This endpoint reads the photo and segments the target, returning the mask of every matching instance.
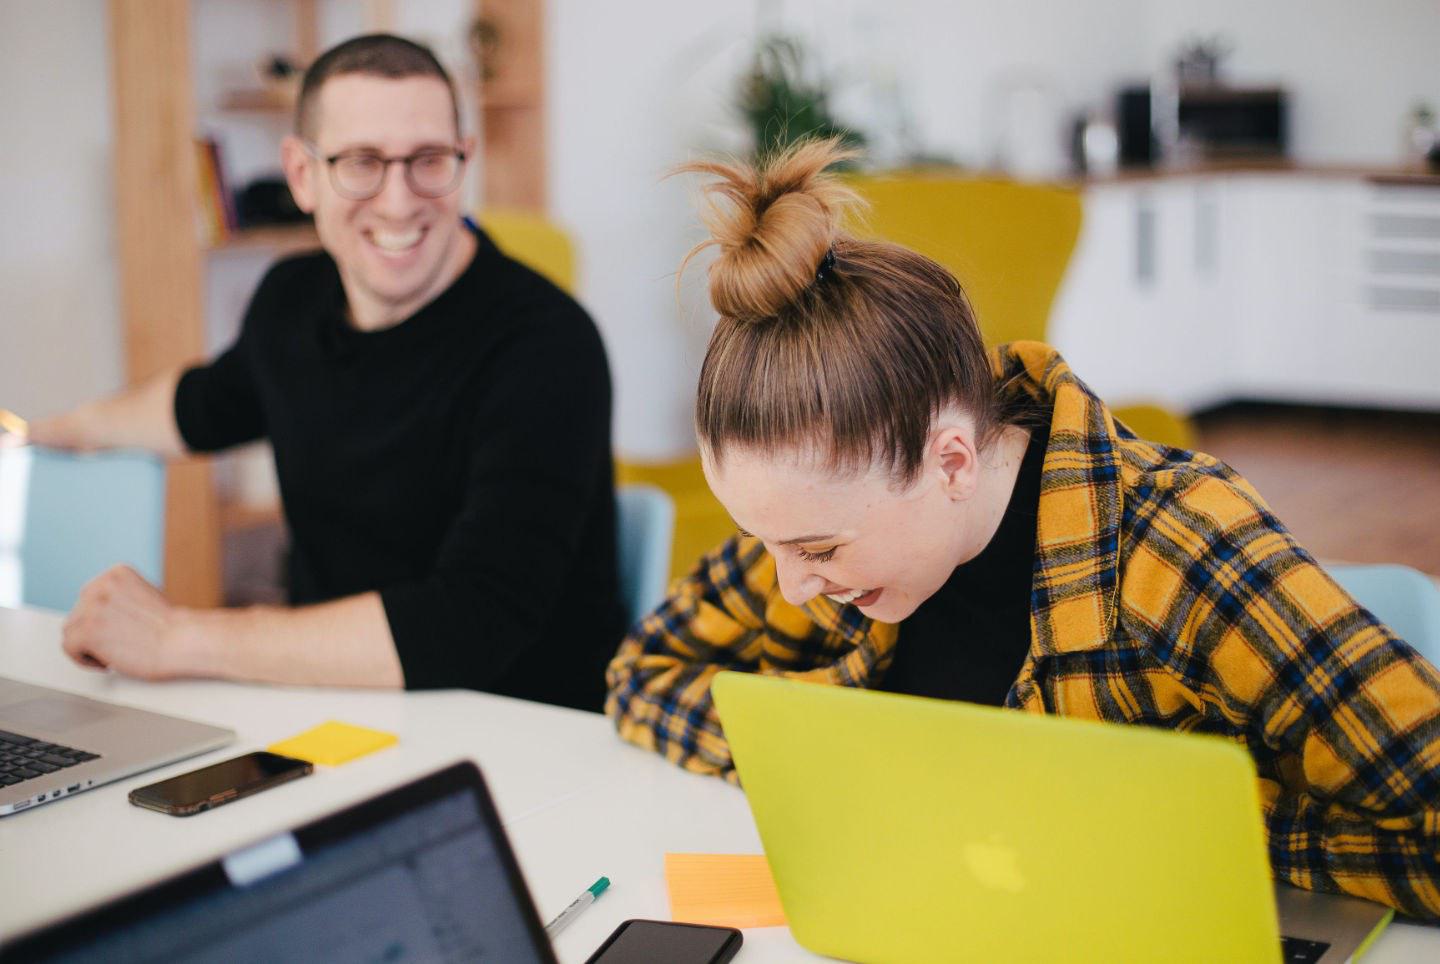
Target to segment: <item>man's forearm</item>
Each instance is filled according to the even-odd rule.
[[[403,672],[379,594],[371,592],[326,603],[296,608],[263,606],[242,609],[184,610],[176,615],[177,655],[184,675],[300,685],[326,685],[388,688],[403,688]]]
[[[86,450],[133,447],[149,450],[165,458],[179,458],[187,453],[174,416],[175,391],[183,369],[178,368],[159,374],[135,387],[114,396],[85,404],[65,414],[31,421],[28,438],[35,444],[65,449]]]

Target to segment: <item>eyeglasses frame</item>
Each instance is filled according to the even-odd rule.
[[[443,150],[427,147],[406,156],[391,156],[365,151],[344,151],[328,156],[321,153],[318,146],[307,140],[301,139],[300,143],[312,157],[325,163],[330,184],[337,194],[348,200],[360,201],[373,199],[383,191],[390,167],[394,162],[402,165],[406,185],[415,195],[429,199],[443,197],[454,191],[461,182],[468,153],[458,146]],[[413,163],[422,156],[435,153],[450,154],[459,161],[455,177],[445,190],[438,193],[430,193],[418,187],[413,176]],[[373,191],[366,193],[357,193],[345,190],[338,181],[335,166],[340,160],[356,156],[363,156],[379,160],[384,166],[384,172],[378,180]]]

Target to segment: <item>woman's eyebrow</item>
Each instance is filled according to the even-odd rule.
[[[832,534],[824,535],[804,535],[785,540],[780,540],[775,544],[787,546],[791,545],[824,542],[833,540],[836,537]],[[737,526],[737,529],[742,536],[754,538],[753,534],[749,532],[742,527]]]

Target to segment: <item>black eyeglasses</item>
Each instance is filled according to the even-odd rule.
[[[399,163],[403,166],[406,183],[415,194],[428,198],[441,197],[453,191],[461,181],[466,154],[457,148],[426,148],[404,157],[389,157],[370,151],[353,151],[327,156],[321,155],[315,146],[307,142],[305,146],[309,154],[326,163],[330,181],[337,193],[349,200],[367,200],[380,194],[390,164]]]

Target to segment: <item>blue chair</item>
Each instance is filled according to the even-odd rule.
[[[1338,565],[1327,567],[1333,578],[1364,607],[1381,620],[1433,664],[1440,666],[1440,589],[1433,580],[1417,570],[1401,565]]]
[[[622,486],[617,491],[619,579],[622,596],[626,606],[628,624],[632,625],[658,605],[664,597],[671,553],[675,516],[674,504],[668,495],[657,487],[639,484]]]
[[[83,584],[113,565],[125,562],[158,586],[163,576],[165,499],[165,470],[162,462],[148,454],[130,451],[95,454],[76,454],[32,447],[0,449],[0,605],[24,605],[63,611],[71,609]]]

